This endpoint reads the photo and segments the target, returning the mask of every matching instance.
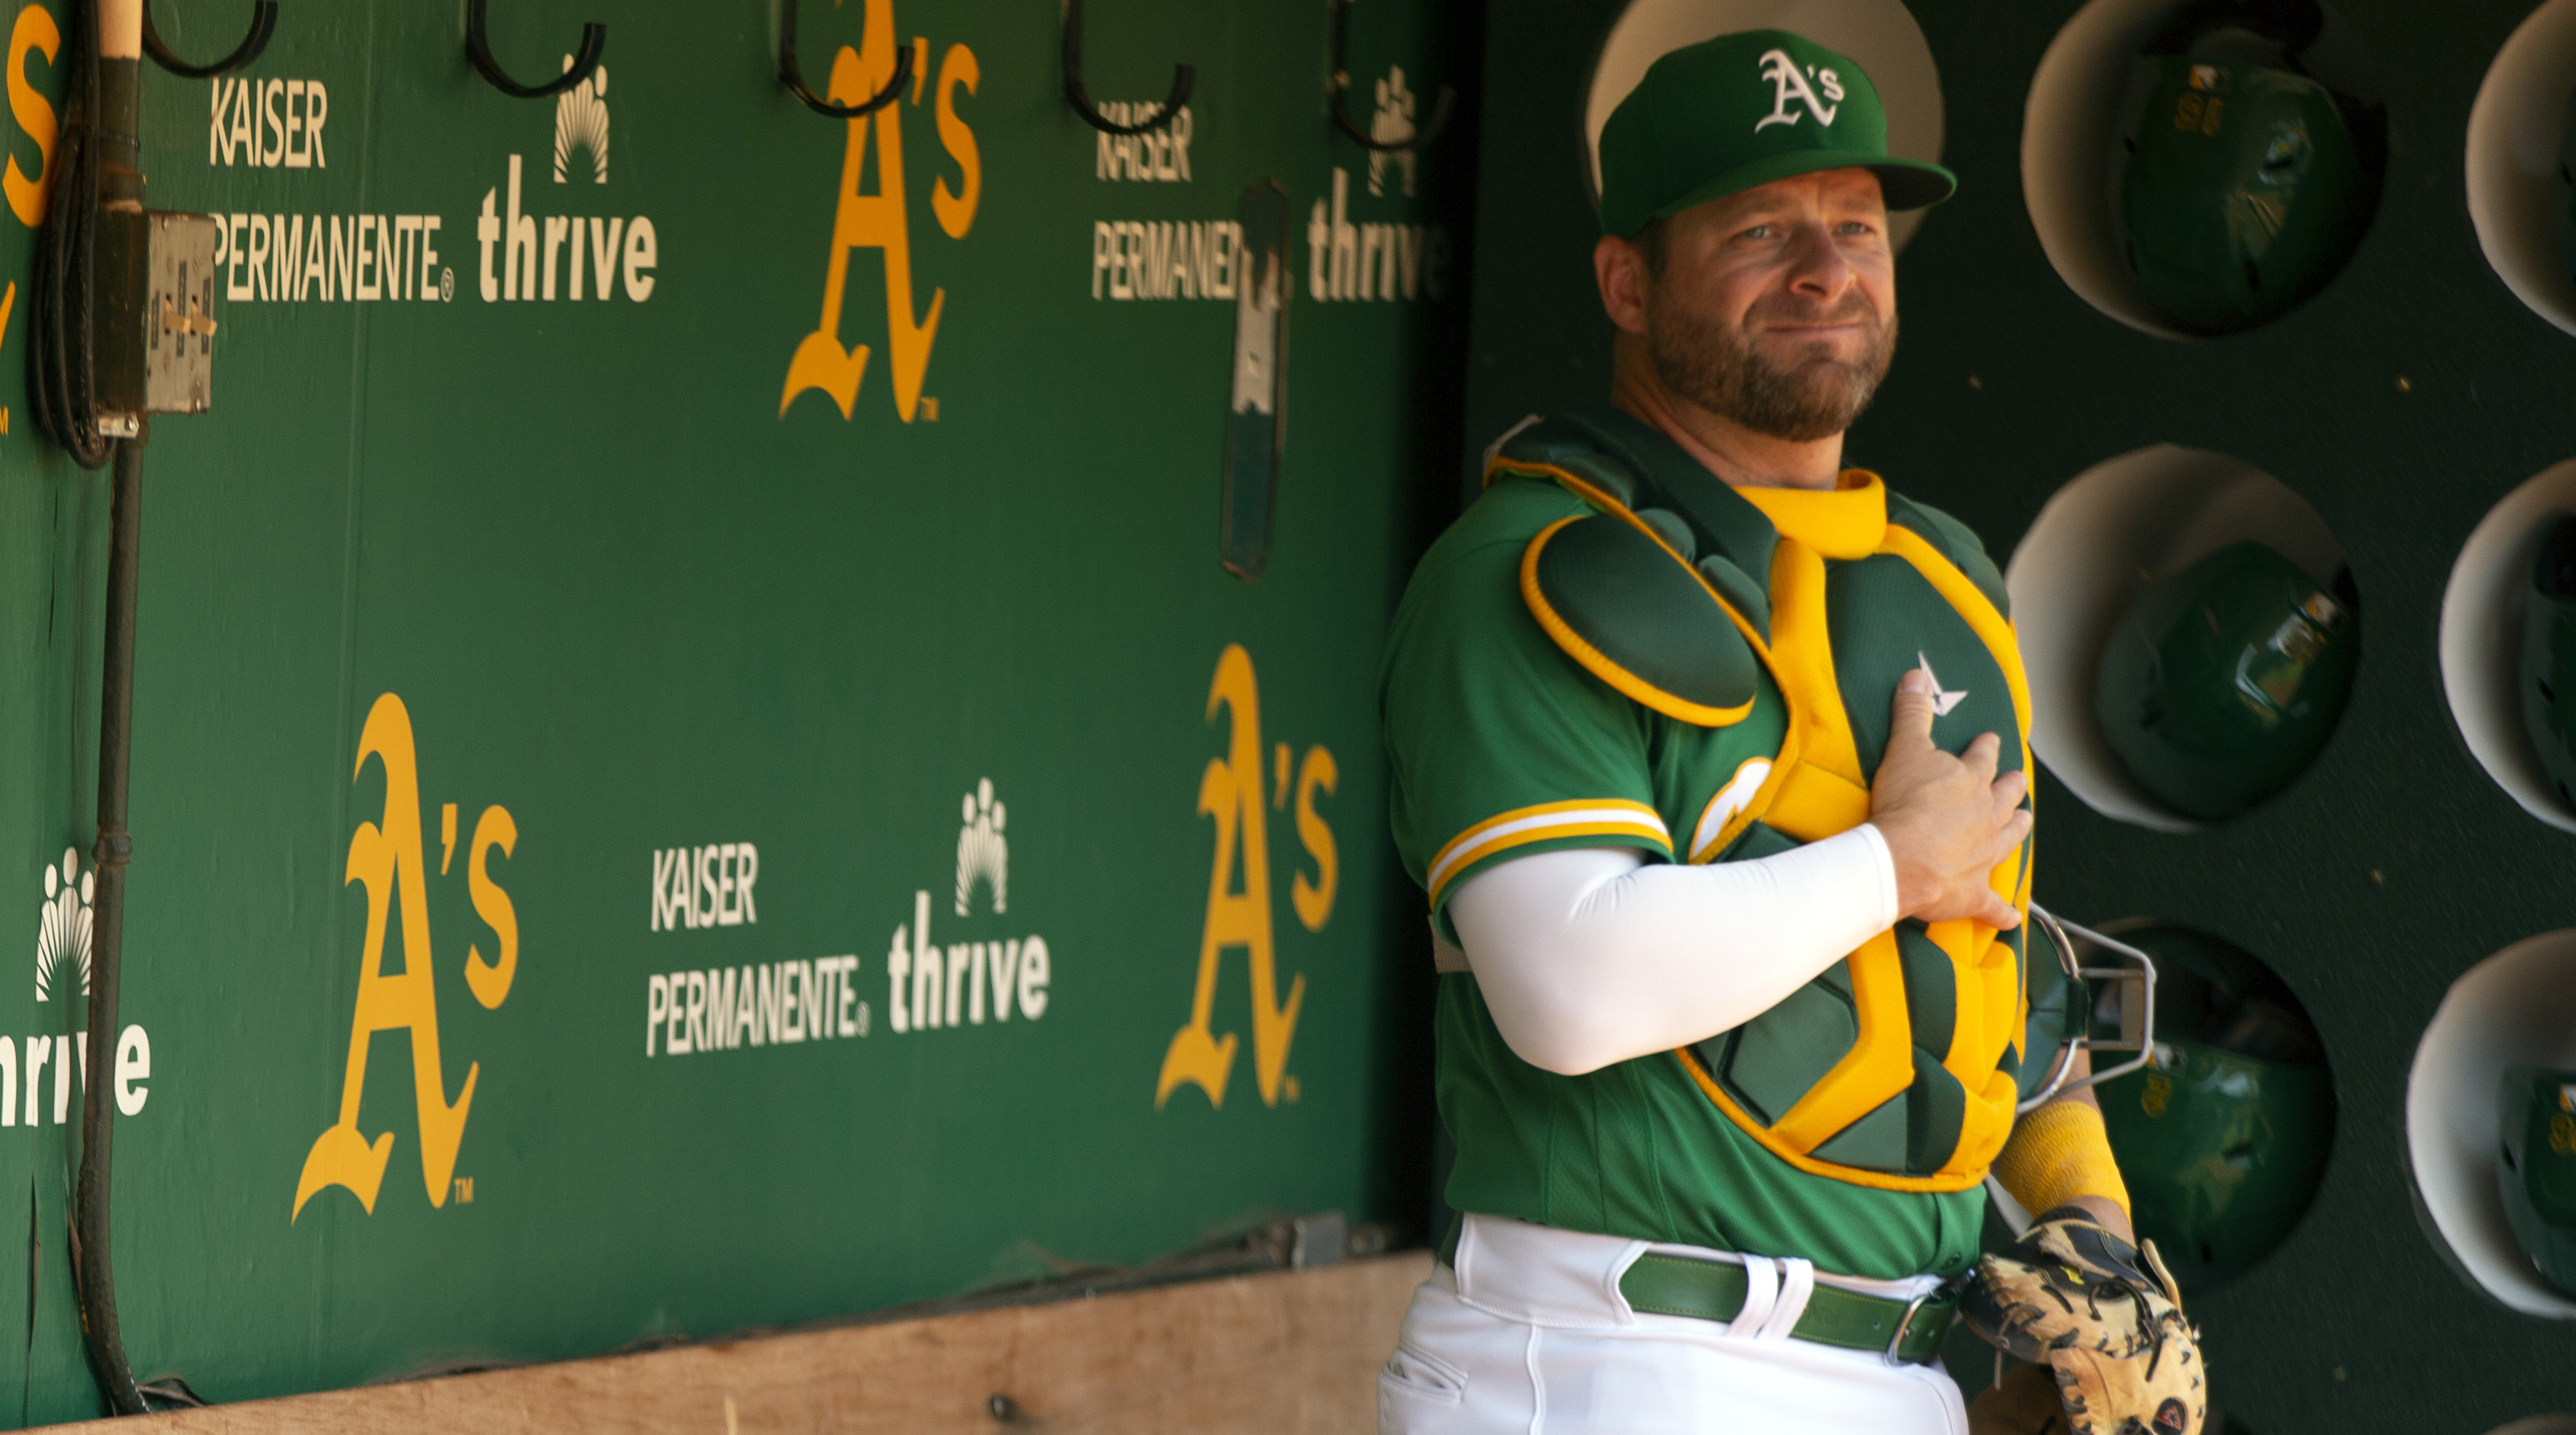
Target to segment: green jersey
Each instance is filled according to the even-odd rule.
[[[1599,507],[1565,485],[1503,472],[1419,564],[1393,625],[1382,671],[1382,709],[1393,770],[1392,823],[1400,855],[1430,897],[1434,924],[1454,941],[1445,903],[1463,880],[1497,862],[1556,848],[1628,846],[1652,861],[1698,861],[1777,850],[1788,841],[1739,820],[1789,740],[1792,712],[1768,667],[1755,671],[1750,703],[1719,722],[1687,721],[1629,695],[1578,660],[1544,628],[1525,592],[1540,536]],[[1526,1064],[1503,1042],[1471,974],[1442,977],[1436,1019],[1438,1103],[1459,1154],[1446,1193],[1452,1208],[1596,1233],[1808,1259],[1829,1272],[1882,1279],[1962,1269],[1975,1256],[1983,1210],[1982,1189],[1884,1189],[1799,1168],[1719,1109],[1683,1052],[1655,1053],[1572,1078]],[[1658,462],[1691,462],[1667,441],[1627,419],[1594,420]]]

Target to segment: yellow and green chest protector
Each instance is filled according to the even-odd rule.
[[[1846,831],[1869,818],[1869,784],[1885,746],[1896,682],[1909,668],[1930,671],[1937,688],[1934,742],[1954,753],[1985,731],[2002,737],[2002,770],[2028,769],[2028,696],[2000,577],[1963,525],[1889,493],[1876,475],[1848,470],[1837,492],[1730,488],[1655,432],[1623,416],[1543,419],[1515,431],[1492,455],[1485,482],[1552,482],[1583,498],[1591,511],[1553,523],[1528,544],[1521,567],[1521,597],[1552,640],[1591,674],[1647,708],[1687,723],[1719,728],[1750,715],[1766,668],[1789,709],[1784,743],[1750,803],[1688,854],[1691,861],[1753,860]],[[1862,1186],[1913,1191],[1956,1191],[1980,1182],[2013,1125],[2025,1017],[2023,937],[1965,919],[1927,925],[1910,919],[1876,936],[1760,1017],[1674,1053],[1705,1097],[1733,1123],[1795,1168]],[[2031,885],[2028,844],[1992,874],[1993,889],[2026,913]]]

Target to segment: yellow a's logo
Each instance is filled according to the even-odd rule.
[[[1244,947],[1249,961],[1256,1079],[1265,1105],[1276,1105],[1282,1092],[1287,1060],[1305,990],[1305,976],[1295,976],[1284,1004],[1278,1001],[1264,799],[1264,762],[1255,671],[1246,649],[1230,644],[1220,656],[1205,714],[1212,723],[1223,708],[1231,717],[1227,757],[1209,760],[1202,777],[1196,810],[1215,821],[1215,846],[1191,1016],[1169,1044],[1156,1089],[1158,1109],[1183,1082],[1199,1085],[1215,1106],[1222,1106],[1239,1040],[1234,1032],[1217,1037],[1210,1028],[1220,961],[1227,948]],[[1313,810],[1314,794],[1337,786],[1338,770],[1327,749],[1309,748],[1296,782],[1297,824],[1301,839],[1318,868],[1313,882],[1300,870],[1292,881],[1292,902],[1303,926],[1320,931],[1329,919],[1337,881],[1337,855],[1329,828]],[[1288,788],[1288,746],[1277,748],[1277,801],[1285,804]]]
[[[405,1031],[411,1050],[424,1178],[432,1207],[445,1204],[480,1066],[472,1063],[455,1103],[445,1100],[432,961],[414,737],[407,709],[398,696],[387,692],[376,701],[362,730],[353,781],[372,757],[380,760],[386,782],[382,822],[361,823],[350,843],[344,882],[364,882],[368,897],[368,918],[339,1118],[316,1139],[302,1167],[291,1221],[314,1194],[329,1186],[346,1187],[371,1214],[395,1139],[390,1129],[369,1142],[357,1129],[371,1037],[378,1032]],[[489,964],[470,946],[466,963],[468,987],[481,1005],[494,1009],[505,999],[515,974],[518,933],[511,899],[487,877],[486,860],[491,846],[510,856],[518,833],[508,812],[495,804],[479,817],[469,849],[470,892],[477,914],[496,932],[499,960]],[[383,972],[385,938],[398,896],[402,923],[402,973],[390,976]],[[454,810],[444,811],[444,872],[454,853]]]
[[[852,251],[875,248],[882,254],[895,409],[906,424],[914,420],[944,301],[944,289],[934,289],[926,318],[915,322],[900,115],[901,97],[874,111],[847,120],[847,140],[819,321],[797,346],[788,370],[779,407],[782,417],[797,396],[810,389],[825,392],[849,419],[872,352],[867,344],[841,345],[840,323]],[[951,45],[942,61],[933,97],[939,138],[960,171],[961,188],[952,192],[944,175],[936,181],[931,205],[942,230],[955,239],[969,232],[980,196],[980,156],[972,132],[954,112],[954,90],[962,85],[971,95],[981,78],[975,56],[963,45]],[[842,47],[835,56],[826,97],[845,106],[866,103],[892,81],[896,62],[892,0],[866,0],[863,50]],[[864,195],[859,189],[871,127],[875,131],[878,193]],[[911,103],[920,103],[922,76],[916,66]]]

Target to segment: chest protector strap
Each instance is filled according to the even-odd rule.
[[[1543,456],[1502,452],[1488,470],[1488,483],[1507,473],[1551,480],[1584,498],[1599,514],[1652,541],[1652,549],[1691,577],[1778,686],[1790,714],[1784,743],[1760,787],[1711,842],[1694,844],[1693,861],[1716,859],[1757,822],[1797,844],[1821,840],[1867,821],[1871,798],[1838,675],[1827,607],[1830,564],[1890,556],[1912,568],[1967,625],[2001,670],[2010,693],[2022,770],[2030,771],[2028,690],[2012,625],[1976,582],[1927,538],[1887,518],[1886,492],[1876,475],[1848,470],[1837,493],[1748,488],[1733,491],[1768,517],[1779,538],[1770,557],[1767,636],[1678,548],[1668,512],[1638,513],[1652,499],[1639,476],[1604,455],[1569,452],[1559,430]],[[1985,923],[1955,919],[1918,928],[1948,962],[1952,1027],[1939,1064],[1966,1094],[1955,1142],[1933,1162],[1910,1161],[1902,1172],[1852,1165],[1818,1155],[1819,1148],[1917,1086],[1921,1040],[1910,1011],[1898,928],[1878,933],[1841,964],[1858,1031],[1848,1051],[1774,1119],[1768,1121],[1729,1094],[1696,1049],[1674,1052],[1712,1103],[1734,1124],[1798,1169],[1870,1188],[1955,1191],[1978,1183],[2008,1137],[2014,1116],[2025,1001],[2020,956]],[[1574,633],[1561,614],[1546,610],[1540,618],[1562,647],[1631,696],[1671,716],[1713,727],[1711,702],[1648,701],[1633,679],[1613,680],[1600,666],[1605,645]],[[1990,875],[1992,889],[2027,916],[2031,877],[2028,843]],[[1524,570],[1524,595],[1537,613],[1548,600],[1537,579],[1543,548],[1562,523],[1532,543]]]

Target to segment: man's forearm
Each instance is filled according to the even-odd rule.
[[[2067,1092],[2022,1117],[1992,1169],[1996,1180],[2032,1215],[2073,1204],[2124,1240],[2133,1240],[2129,1196],[2107,1139],[2107,1132],[2092,1087]],[[2079,1051],[2069,1071],[2070,1079],[2090,1075],[2089,1053]]]
[[[1568,849],[1514,859],[1473,877],[1449,900],[1450,916],[1497,1028],[1517,1055],[1544,1069],[1572,1076],[1733,1029],[1776,1004],[1898,918],[1894,868],[1876,828],[1866,826],[1771,857],[1701,866],[1649,864],[1633,849]]]

